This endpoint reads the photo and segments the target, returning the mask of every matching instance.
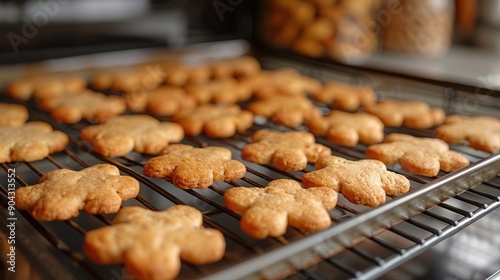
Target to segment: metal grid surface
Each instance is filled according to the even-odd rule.
[[[37,183],[40,176],[49,171],[61,168],[77,170],[99,163],[109,163],[117,166],[123,174],[136,178],[141,184],[141,191],[136,199],[126,201],[124,205],[137,205],[155,210],[163,209],[176,204],[187,204],[195,207],[203,212],[204,226],[219,229],[226,237],[227,247],[223,260],[213,264],[195,266],[184,262],[178,279],[234,279],[238,278],[255,279],[288,278],[295,279],[374,279],[465,227],[500,206],[500,154],[493,155],[476,151],[462,145],[451,145],[452,149],[462,152],[472,161],[471,167],[449,174],[442,172],[435,178],[430,178],[408,174],[397,165],[387,166],[391,170],[404,175],[411,181],[411,191],[407,194],[387,198],[387,203],[374,209],[351,204],[340,195],[338,206],[330,212],[333,223],[333,227],[318,233],[305,235],[290,227],[284,237],[255,240],[245,235],[239,228],[240,216],[226,209],[223,202],[223,194],[226,189],[236,186],[263,187],[272,179],[285,178],[299,181],[304,173],[314,170],[312,164],[300,172],[286,172],[278,170],[270,165],[261,166],[242,160],[240,149],[248,143],[251,133],[261,128],[287,129],[258,118],[249,132],[225,139],[211,139],[204,136],[184,138],[183,143],[199,147],[210,145],[224,146],[232,150],[234,159],[241,160],[248,168],[244,178],[229,183],[217,182],[207,189],[197,190],[180,190],[165,180],[148,178],[142,175],[143,164],[150,158],[136,153],[117,158],[106,158],[92,152],[88,144],[79,139],[79,130],[91,124],[86,122],[70,125],[55,123],[33,103],[29,103],[31,119],[44,120],[70,135],[70,143],[64,152],[55,154],[43,160],[31,163],[2,164],[0,171],[0,197],[3,220],[7,215],[7,171],[15,167],[17,188]],[[113,215],[90,215],[82,211],[79,217],[67,221],[41,222],[34,219],[27,213],[19,211],[17,215],[17,240],[27,262],[44,279],[129,279],[121,265],[105,266],[97,265],[87,260],[82,250],[83,236],[90,230],[110,224]],[[319,142],[332,148],[333,154],[352,160],[364,158],[365,145],[360,144],[353,148],[347,148],[335,145],[322,138],[317,138]],[[386,133],[399,132],[420,136],[432,137],[432,131],[397,128],[386,128]]]

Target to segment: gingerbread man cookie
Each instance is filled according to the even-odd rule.
[[[84,120],[92,120],[103,121],[107,119],[124,113],[126,109],[126,105],[124,99],[118,96],[107,96],[101,93],[88,90],[78,94],[72,95],[64,95],[45,99],[39,102],[40,108],[49,112],[54,120],[65,123],[75,123]]]
[[[443,109],[439,108],[430,108],[428,104],[418,101],[408,101],[384,100],[384,101],[365,107],[364,110],[368,113],[375,115],[381,119],[386,126],[395,127],[406,126],[404,127],[419,129],[426,129],[441,124],[445,118],[445,113]]]
[[[330,142],[344,146],[353,147],[360,142],[367,144],[372,144],[381,142],[384,137],[384,124],[375,116],[364,113],[351,113],[340,111],[332,111],[326,116],[313,119],[308,122],[308,130],[317,136],[326,136]]]
[[[144,166],[143,171],[144,175],[155,178],[162,178],[171,181],[173,185],[183,189],[202,188],[206,188],[213,184],[214,181],[231,181],[244,177],[247,168],[240,162],[232,159],[232,154],[230,150],[222,147],[210,146],[202,148],[196,148],[190,145],[178,144],[168,145],[162,152],[162,155],[150,159]]]
[[[252,143],[245,146],[241,149],[243,159],[259,164],[267,164],[272,162],[279,170],[301,170],[305,169],[308,163],[313,163],[317,161],[319,157],[331,154],[331,149],[321,144],[317,144],[313,135],[304,131],[276,132],[264,129],[256,132],[252,135]]]
[[[224,256],[226,244],[222,233],[217,230],[203,227],[203,217],[200,211],[190,206],[176,205],[162,211],[153,211],[139,207],[124,207],[114,218],[111,226],[92,230],[86,234],[84,242],[84,251],[90,260],[100,264],[107,264],[124,263],[127,272],[138,279],[175,279],[179,273],[181,266],[181,260],[193,264],[205,264],[219,261]]]
[[[165,86],[161,86],[150,91],[134,91],[125,93],[124,97],[128,108],[135,112],[143,112],[147,111],[159,116],[172,116],[184,110],[191,110],[195,108],[197,103],[196,99],[185,92],[185,90],[179,87]]]
[[[337,202],[337,193],[329,188],[321,188],[303,189],[298,182],[287,179],[279,179],[270,182],[265,188],[257,188],[237,187],[226,190],[224,194],[224,201],[227,208],[234,212],[242,214],[241,225],[242,230],[249,235],[255,238],[262,239],[269,236],[273,237],[277,237],[285,234],[288,225],[304,232],[313,232],[322,230],[328,228],[331,224],[331,220],[328,211],[334,208]]]
[[[320,102],[343,110],[352,111],[356,110],[361,107],[371,105],[376,102],[376,95],[372,88],[366,86],[352,85],[331,81],[325,84],[320,90],[313,93],[312,98]]]
[[[367,159],[356,161],[352,161],[336,156],[321,157],[315,164],[316,170],[303,175],[302,180],[303,186],[307,188],[323,187],[327,187],[343,194],[346,199],[353,203],[373,207],[374,207],[386,202],[386,195],[394,195],[408,192],[410,187],[410,183],[408,179],[402,175],[387,170],[385,164],[379,161]]]
[[[82,91],[86,88],[87,83],[85,79],[78,75],[57,75],[41,75],[23,78],[14,81],[8,85],[7,90],[8,95],[14,99],[27,100],[33,98],[38,100],[42,100],[48,98],[65,95],[70,95],[78,93]]]
[[[247,109],[256,115],[260,115],[265,117],[278,124],[290,127],[295,127],[321,116],[321,110],[312,103],[307,97],[302,96],[276,95],[266,99],[255,101],[248,105]]]
[[[246,101],[250,98],[252,93],[250,88],[244,84],[240,83],[234,78],[226,78],[224,79],[220,79],[212,80],[202,84],[198,84],[190,85],[186,86],[186,92],[199,103],[204,103],[208,102],[228,104],[234,104],[242,101]]]
[[[74,171],[66,169],[61,169],[50,172],[41,177],[38,184],[17,189],[15,199],[17,208],[21,210],[26,210],[36,219],[48,221],[53,220],[66,220],[78,216],[80,210],[84,210],[89,213],[94,214],[109,214],[116,213],[120,208],[123,201],[136,197],[140,190],[139,182],[133,178],[128,176],[121,176],[117,167],[109,164],[99,164],[84,169],[80,171]]]
[[[471,117],[456,115],[448,116],[443,124],[436,128],[435,133],[437,137],[449,143],[456,144],[466,141],[469,145],[471,147],[478,150],[489,152],[494,152],[500,149],[500,120],[494,117],[482,116]]]
[[[0,127],[0,163],[16,161],[31,162],[43,159],[44,158],[53,153],[63,151],[66,147],[69,141],[68,136],[62,132],[53,130],[50,124],[36,121],[38,122],[29,122],[20,127]]]
[[[211,104],[205,104],[199,106],[192,110],[186,110],[174,116],[172,119],[182,125],[186,134],[192,136],[196,136],[202,133],[202,132],[209,137],[216,138],[221,138],[234,136],[238,132],[244,132],[253,125],[253,115],[250,111],[243,110],[237,105],[219,106]]]
[[[431,177],[436,176],[440,170],[448,172],[455,171],[469,165],[469,161],[463,154],[449,150],[448,144],[440,139],[430,138],[420,138],[404,134],[392,133],[385,138],[384,143],[372,145],[367,148],[366,153],[368,158],[376,159],[388,164],[399,163],[403,169],[411,173]]]
[[[151,154],[157,154],[171,142],[178,142],[182,140],[184,136],[184,132],[182,128],[179,124],[170,122],[162,122],[148,115],[125,115],[112,118],[102,124],[88,126],[81,130],[81,134],[82,140],[90,142],[94,151],[104,156],[111,157],[116,157],[123,156],[133,151],[140,153]]]

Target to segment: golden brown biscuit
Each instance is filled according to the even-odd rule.
[[[101,93],[88,90],[75,95],[66,95],[55,97],[45,99],[39,102],[39,107],[44,110],[49,112],[52,118],[58,122],[69,123],[75,123],[84,120],[92,121],[96,120],[100,122],[110,118],[121,114],[125,112],[126,108],[125,102],[123,98],[118,96],[107,96]]]
[[[288,68],[280,68],[282,69],[262,71],[260,74],[245,78],[241,80],[241,83],[251,88],[254,95],[259,99],[271,97],[277,94],[298,95],[304,95],[319,91],[322,85],[320,81],[316,79],[302,75],[294,69]]]
[[[440,139],[428,138],[420,138],[404,134],[392,133],[387,136],[384,141],[386,143],[377,144],[370,146],[366,149],[366,154],[368,158],[380,160],[386,164],[390,164],[399,163],[403,169],[411,173],[431,177],[436,176],[440,170],[448,172],[455,171],[469,165],[469,160],[463,155],[457,152],[449,150],[448,144]]]
[[[382,142],[384,138],[384,124],[375,116],[364,113],[351,113],[339,111],[331,111],[327,116],[313,119],[308,122],[308,130],[317,136],[326,136],[330,142],[344,146],[353,147],[360,142],[367,144],[372,144]]]
[[[431,108],[426,103],[418,101],[408,101],[384,100],[382,102],[365,107],[364,110],[368,113],[375,115],[381,119],[386,126],[395,127],[405,126],[406,127],[418,129],[426,129],[441,124],[445,118],[444,110],[440,108]]]
[[[209,81],[206,83],[201,84],[187,85],[185,88],[187,93],[198,102],[201,103],[211,102],[216,103],[233,104],[239,102],[248,100],[251,97],[252,93],[251,89],[247,85],[240,83],[234,78],[223,78]]]
[[[353,111],[363,106],[373,105],[376,101],[376,95],[372,88],[366,86],[352,85],[331,81],[325,84],[321,89],[312,94],[312,98],[327,105],[344,110]]]
[[[482,116],[470,117],[457,115],[453,115],[447,117],[444,123],[436,128],[435,133],[437,137],[449,143],[457,144],[466,141],[471,148],[488,152],[494,152],[500,149],[500,120],[494,117]]]
[[[150,91],[140,91],[128,92],[124,95],[127,106],[132,112],[143,112],[147,111],[159,116],[172,116],[184,110],[190,110],[196,107],[197,102],[195,98],[187,94],[184,89],[178,87],[166,86],[162,86]]]
[[[315,118],[319,118],[321,115],[321,110],[312,103],[307,97],[301,96],[276,95],[266,99],[255,101],[249,104],[247,108],[250,111],[254,114],[263,116],[278,124],[290,127],[295,127],[303,124]]]
[[[237,187],[226,190],[224,194],[224,200],[226,207],[230,210],[243,215],[240,224],[243,231],[247,234],[255,238],[262,239],[269,236],[274,237],[278,237],[286,233],[287,224],[304,232],[313,232],[322,230],[328,228],[331,224],[331,220],[328,211],[334,208],[337,202],[337,193],[329,188],[323,188],[303,189],[298,182],[287,179],[279,179],[270,182],[265,188],[257,188]]]
[[[256,132],[252,135],[252,143],[245,146],[241,149],[243,159],[259,164],[267,164],[272,162],[279,170],[301,170],[305,169],[308,163],[313,163],[317,161],[319,157],[326,156],[331,154],[331,149],[321,144],[317,144],[313,135],[304,131],[277,132],[269,130],[263,129]]]
[[[18,127],[0,127],[0,163],[16,161],[31,162],[43,159],[44,158],[53,153],[63,151],[66,147],[69,141],[68,136],[62,132],[53,130],[50,124],[43,122],[27,122],[24,126]]]
[[[212,77],[212,71],[209,65],[194,65],[192,66],[183,65],[166,70],[164,82],[165,84],[175,86],[183,86],[195,84],[202,84],[208,82]]]
[[[186,110],[174,116],[172,119],[182,125],[186,134],[192,136],[196,136],[204,133],[208,136],[214,138],[219,138],[230,137],[234,135],[238,132],[244,132],[253,125],[253,115],[250,111],[243,110],[237,105],[220,106],[209,104],[204,104],[192,110]]]
[[[218,261],[224,256],[226,244],[223,235],[217,230],[203,227],[203,217],[200,211],[192,207],[183,205],[176,205],[162,211],[153,211],[138,207],[124,207],[113,220],[112,225],[91,231],[86,234],[84,242],[84,250],[89,259],[97,263],[106,264],[124,263],[126,271],[135,278],[152,280],[161,279],[175,279],[181,268],[180,260],[194,264],[205,264]]]
[[[170,143],[182,141],[184,134],[182,127],[176,123],[168,122],[161,122],[153,117],[146,115],[125,115],[115,117],[102,124],[88,126],[81,130],[81,136],[82,140],[90,142],[94,151],[104,156],[111,157],[116,157],[123,156],[133,151],[140,153],[151,154],[157,154]]]
[[[44,99],[62,95],[66,95],[78,93],[86,88],[87,82],[83,77],[76,75],[41,75],[32,77],[24,78],[14,81],[8,85],[7,90],[8,95],[13,98],[23,100],[28,100],[32,98],[39,100],[43,100]]]
[[[214,181],[230,181],[242,178],[245,174],[247,168],[240,162],[232,159],[232,154],[230,150],[222,147],[210,146],[202,148],[196,148],[190,145],[178,144],[168,145],[162,152],[162,155],[150,159],[144,166],[143,171],[144,175],[155,178],[162,178],[170,181],[176,186],[183,189],[202,188],[206,188],[213,184]]]
[[[145,64],[141,65],[135,65],[135,66],[116,69],[111,69],[103,70],[92,75],[90,83],[93,88],[100,90],[112,90],[124,92],[137,91],[149,91],[154,89],[162,83],[166,74],[165,70],[166,66],[157,64]]]
[[[346,199],[353,203],[373,207],[375,207],[386,202],[386,195],[393,195],[405,193],[409,191],[410,183],[408,179],[402,175],[387,170],[385,165],[381,161],[367,159],[356,161],[352,161],[336,156],[330,156],[326,157],[322,157],[316,162],[315,167],[317,170],[303,175],[302,180],[303,186],[307,188],[327,187],[343,194]]]
[[[253,57],[249,56],[240,57],[229,59],[227,59],[216,61],[210,64],[213,72],[213,79],[240,78],[248,76],[252,76],[257,74],[261,72],[261,67],[259,61]]]
[[[16,104],[0,103],[0,113],[1,111],[0,120],[0,127],[9,126],[13,127],[17,127],[21,126],[25,124],[29,117],[29,113],[25,105]]]
[[[128,176],[121,176],[117,167],[109,164],[99,164],[84,169],[80,171],[76,171],[65,169],[61,169],[49,172],[41,177],[38,184],[17,189],[15,199],[18,209],[28,211],[34,218],[45,221],[58,220],[66,220],[78,216],[80,210],[84,210],[89,213],[94,214],[109,214],[116,213],[120,208],[123,201],[136,197],[138,195],[140,187],[139,182],[133,178]]]

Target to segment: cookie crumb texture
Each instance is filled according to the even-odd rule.
[[[181,260],[193,264],[204,264],[219,261],[224,255],[226,245],[224,237],[218,230],[202,227],[203,218],[201,212],[191,206],[177,205],[162,211],[153,211],[139,207],[124,207],[113,220],[112,225],[88,232],[84,241],[84,253],[94,262],[104,264],[124,263],[127,272],[138,279],[175,279],[180,270]]]
[[[241,151],[243,159],[259,164],[267,164],[272,162],[279,170],[301,170],[305,169],[308,163],[313,163],[317,161],[319,157],[331,155],[331,149],[323,145],[316,143],[314,136],[310,133],[302,131],[277,132],[265,129],[253,133],[252,138],[253,142],[243,147]]]
[[[0,127],[0,163],[17,161],[22,162],[31,162],[43,159],[53,153],[63,151],[66,147],[69,141],[68,135],[60,131],[54,131],[49,123],[34,121],[26,123],[24,126],[18,127]]]
[[[127,115],[115,117],[102,124],[89,126],[81,130],[82,140],[90,142],[94,151],[104,156],[111,157],[115,157],[124,156],[133,151],[140,153],[151,154],[157,154],[171,142],[180,142],[184,137],[184,133],[183,129],[179,124],[170,122],[161,122],[155,118],[148,115]]]
[[[15,198],[16,204],[19,210],[26,210],[35,218],[39,220],[49,221],[54,220],[66,220],[78,216],[80,210],[84,210],[89,213],[94,214],[112,214],[118,212],[121,206],[123,201],[136,197],[139,192],[140,186],[137,180],[128,176],[121,176],[117,167],[109,164],[99,164],[84,169],[80,171],[76,171],[65,169],[61,169],[50,172],[41,177],[38,184],[17,189]]]
[[[366,206],[375,207],[386,202],[386,195],[394,195],[408,192],[410,188],[410,183],[408,179],[402,175],[387,170],[385,164],[377,160],[363,159],[365,160],[351,161],[337,156],[321,157],[315,164],[316,171],[309,172],[303,176],[302,181],[305,188],[327,187],[343,194],[344,197],[352,203]]]
[[[182,189],[202,188],[206,188],[213,184],[214,181],[230,181],[242,178],[246,172],[246,167],[241,162],[232,159],[232,154],[230,150],[222,147],[210,146],[202,148],[196,148],[192,146],[183,144],[175,144],[167,146],[162,152],[162,155],[150,159],[144,166],[143,171],[144,175],[155,178],[161,178],[171,181],[173,185]]]
[[[440,139],[430,138],[420,138],[409,135],[396,133],[392,133],[385,137],[384,143],[369,146],[366,150],[366,154],[368,158],[379,160],[387,164],[399,163],[404,170],[414,174],[430,177],[436,176],[440,170],[447,172],[453,172],[469,165],[470,163],[467,157],[455,151],[449,150],[448,144]]]
[[[237,213],[242,214],[241,225],[242,230],[247,234],[258,239],[262,239],[269,236],[274,237],[278,237],[285,234],[288,225],[306,233],[318,231],[328,228],[332,223],[328,211],[334,208],[337,202],[338,193],[329,188],[323,188],[303,189],[299,183],[295,181],[287,179],[278,179],[270,182],[265,188],[257,188],[237,187],[229,189],[224,193],[224,201],[227,208]]]

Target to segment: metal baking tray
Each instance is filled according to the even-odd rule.
[[[304,171],[290,172],[280,171],[270,165],[257,165],[241,159],[241,148],[248,143],[251,133],[262,128],[281,130],[288,129],[257,117],[253,127],[247,132],[225,139],[213,139],[203,136],[186,138],[181,142],[195,146],[218,145],[231,149],[233,157],[247,165],[246,177],[232,182],[218,182],[204,190],[181,190],[164,180],[148,178],[142,175],[142,166],[151,157],[135,153],[120,158],[106,158],[90,151],[90,146],[79,138],[79,131],[92,123],[84,121],[71,125],[56,123],[44,112],[38,109],[34,101],[24,103],[29,107],[31,119],[47,121],[70,136],[70,143],[66,150],[36,162],[3,164],[0,169],[0,185],[1,219],[7,220],[8,199],[7,194],[8,170],[15,168],[16,188],[36,183],[44,173],[61,168],[79,169],[99,163],[109,163],[117,166],[123,174],[134,177],[141,182],[141,191],[137,198],[124,203],[124,205],[137,205],[156,210],[179,204],[191,205],[203,212],[205,226],[219,229],[226,237],[227,247],[224,258],[216,263],[198,266],[183,263],[178,279],[375,279],[464,228],[500,206],[500,155],[476,151],[464,145],[451,145],[452,149],[464,153],[471,161],[472,165],[453,173],[440,172],[434,179],[407,173],[396,164],[387,168],[407,177],[411,183],[411,192],[398,196],[388,197],[386,203],[376,208],[371,208],[352,204],[340,196],[338,206],[330,212],[333,224],[328,230],[306,235],[290,227],[283,237],[258,240],[248,237],[239,228],[240,216],[226,209],[222,200],[224,190],[236,186],[263,187],[272,179],[285,178],[299,181],[304,173],[315,170],[311,164]],[[15,235],[18,271],[29,271],[43,279],[131,279],[120,265],[105,266],[94,264],[85,257],[82,248],[83,237],[87,231],[109,224],[113,215],[92,215],[82,212],[79,217],[65,221],[39,222],[23,211],[17,211]],[[453,88],[406,80],[388,75],[376,74],[326,67],[322,65],[255,53],[265,68],[270,69],[283,66],[294,67],[303,73],[323,80],[332,79],[353,83],[367,83],[373,85],[380,97],[421,100],[446,109],[450,114],[454,110],[451,106],[464,92],[449,93]],[[364,158],[365,145],[359,144],[353,148],[338,146],[318,136],[317,141],[330,147],[335,155],[354,160]],[[385,133],[399,132],[419,136],[432,137],[432,130],[416,130],[404,128],[386,128]],[[74,64],[79,58],[54,61],[64,69],[79,70]],[[134,63],[148,56],[138,55],[137,50],[114,55],[137,58]],[[495,114],[495,109],[485,105],[481,112]],[[2,92],[0,102],[18,102],[9,99]],[[5,236],[9,236],[10,231],[2,227]],[[238,51],[246,51],[245,46]]]

